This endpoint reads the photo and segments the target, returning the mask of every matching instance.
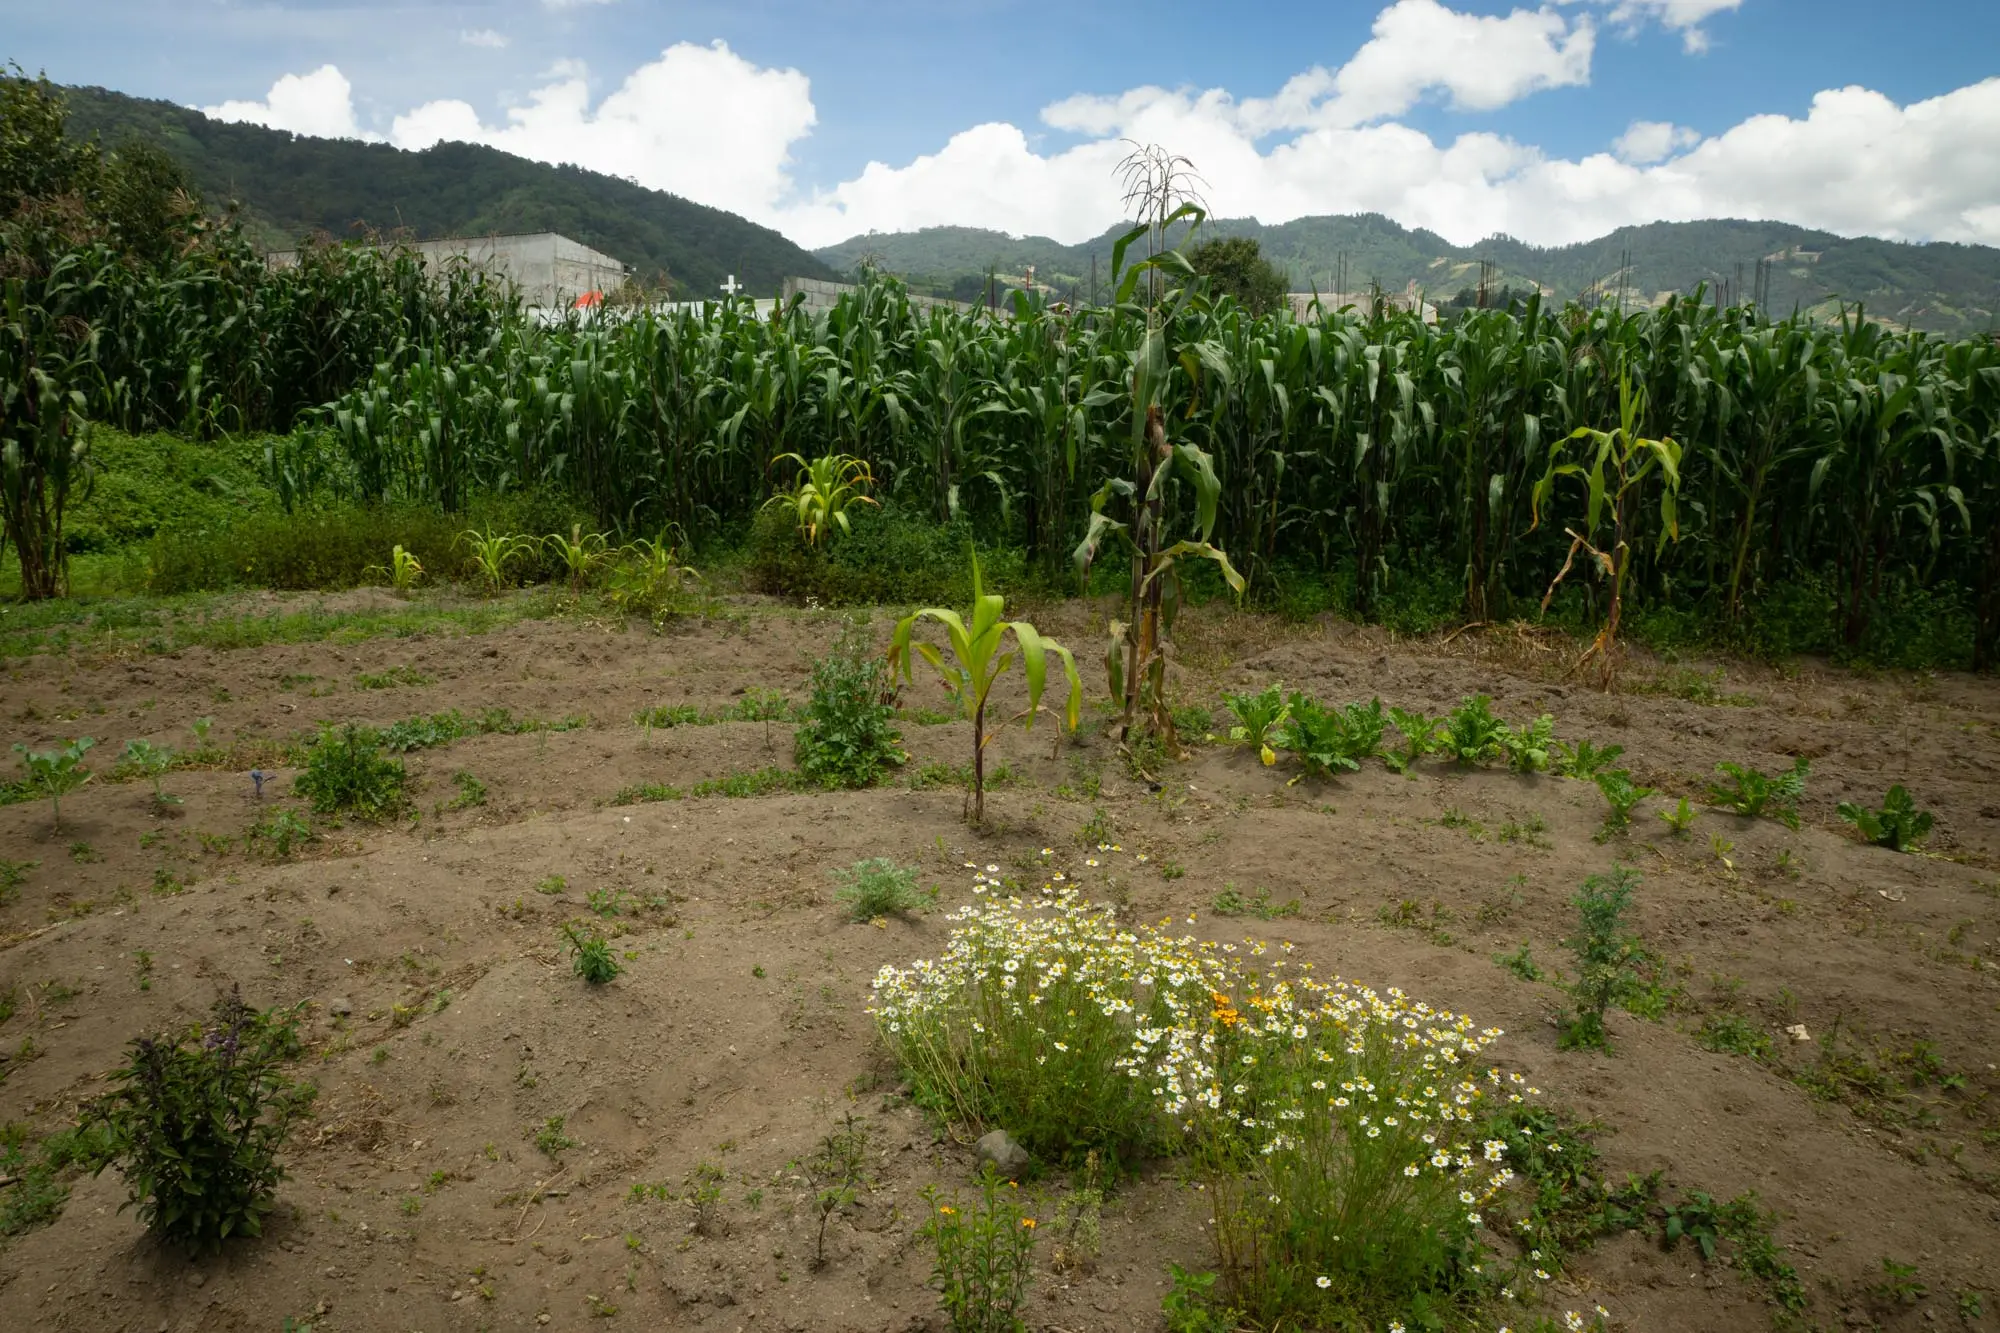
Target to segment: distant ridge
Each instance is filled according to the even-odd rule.
[[[449,142],[418,152],[356,141],[313,138],[253,125],[218,121],[170,102],[140,99],[98,88],[66,88],[72,135],[97,135],[109,146],[132,134],[156,141],[181,163],[211,207],[240,200],[252,239],[280,250],[317,231],[344,238],[363,228],[408,230],[416,238],[556,231],[619,259],[646,281],[666,274],[682,296],[712,294],[731,272],[756,296],[774,296],[783,277],[837,277],[824,263],[777,232],[733,214],[579,167],[546,165],[479,145]]]
[[[1219,219],[1208,224],[1204,234],[1255,236],[1270,259],[1288,272],[1292,290],[1364,291],[1371,281],[1398,293],[1413,282],[1434,300],[1446,301],[1480,281],[1480,260],[1488,261],[1488,288],[1540,286],[1562,300],[1593,295],[1616,301],[1622,284],[1627,305],[1648,306],[1705,282],[1710,296],[1751,297],[1762,279],[1768,310],[1781,315],[1796,308],[1828,316],[1845,304],[1863,303],[1870,314],[1899,324],[1955,335],[1991,331],[2000,321],[2000,248],[1952,243],[1913,244],[1839,236],[1785,223],[1733,220],[1666,222],[1622,228],[1593,241],[1543,249],[1501,235],[1462,248],[1427,230],[1407,228],[1380,214],[1312,216],[1269,227],[1252,219]],[[976,289],[989,268],[1015,278],[1032,263],[1038,281],[1086,289],[1095,255],[1100,291],[1109,281],[1111,246],[1123,227],[1077,245],[968,227],[935,227],[913,232],[866,234],[815,252],[831,266],[847,272],[871,256],[884,268],[940,290]]]

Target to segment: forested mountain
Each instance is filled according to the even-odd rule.
[[[405,230],[415,238],[556,231],[624,261],[645,282],[665,275],[681,295],[708,295],[732,272],[757,296],[774,295],[784,276],[833,277],[827,266],[780,234],[730,213],[584,169],[538,163],[482,146],[452,143],[413,153],[382,144],[305,137],[248,124],[220,122],[170,102],[139,99],[97,88],[68,88],[70,134],[99,137],[109,147],[133,134],[157,142],[182,164],[206,202],[216,208],[238,200],[251,238],[271,248],[288,248],[315,231],[346,238],[361,229]]]
[[[1909,244],[1866,238],[1849,239],[1784,223],[1730,220],[1651,224],[1620,229],[1594,241],[1546,249],[1501,236],[1461,248],[1424,229],[1409,229],[1379,214],[1309,217],[1270,227],[1251,219],[1219,219],[1207,225],[1205,235],[1255,237],[1268,258],[1288,273],[1292,290],[1364,292],[1372,281],[1395,293],[1414,283],[1432,300],[1445,301],[1480,282],[1483,259],[1489,288],[1539,286],[1560,298],[1604,299],[1648,306],[1705,282],[1711,297],[1761,297],[1774,315],[1802,309],[1831,314],[1843,303],[1862,303],[1871,314],[1894,322],[1956,335],[2000,327],[2000,248],[1945,243]],[[939,227],[915,232],[861,235],[816,253],[843,272],[867,259],[937,290],[976,290],[989,270],[1015,279],[1031,263],[1038,279],[1087,295],[1094,256],[1101,296],[1109,279],[1112,244],[1124,227],[1077,246],[973,228]]]

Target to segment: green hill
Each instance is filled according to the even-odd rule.
[[[67,88],[70,133],[114,145],[132,134],[157,142],[182,164],[204,199],[214,207],[238,200],[250,236],[270,248],[287,248],[316,231],[343,238],[361,229],[406,230],[415,238],[556,231],[620,259],[647,281],[665,275],[682,294],[710,294],[732,271],[756,295],[774,295],[784,276],[834,277],[826,265],[777,232],[729,213],[582,168],[535,163],[485,146],[449,142],[416,153],[381,144],[303,137],[254,125],[221,122],[170,102],[139,99],[97,88]]]
[[[1289,274],[1292,290],[1365,291],[1371,281],[1398,293],[1413,283],[1434,300],[1445,301],[1477,283],[1485,260],[1489,287],[1538,285],[1559,298],[1618,298],[1621,285],[1627,305],[1656,305],[1668,295],[1706,284],[1710,293],[1750,298],[1763,281],[1766,308],[1778,315],[1799,308],[1831,314],[1842,303],[1863,303],[1870,313],[1896,323],[1957,335],[2000,327],[2000,248],[1947,243],[1909,244],[1870,238],[1848,238],[1783,223],[1729,220],[1653,224],[1619,229],[1597,240],[1559,247],[1535,247],[1502,235],[1461,248],[1424,229],[1409,229],[1379,214],[1307,217],[1271,227],[1246,218],[1210,222],[1206,233],[1258,238],[1265,254]],[[973,228],[942,227],[907,233],[877,233],[855,237],[816,253],[834,268],[849,271],[866,258],[938,290],[966,287],[970,279],[993,270],[1012,278],[1033,263],[1037,279],[1087,294],[1093,256],[1101,292],[1108,285],[1112,244],[1123,227],[1076,246]]]

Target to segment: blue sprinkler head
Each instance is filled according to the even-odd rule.
[[[252,769],[249,774],[255,790],[256,797],[261,800],[263,785],[268,775],[257,769]]]

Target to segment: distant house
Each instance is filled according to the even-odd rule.
[[[629,273],[620,261],[558,233],[548,233],[443,239],[404,243],[432,268],[460,256],[472,265],[516,284],[530,309],[553,310],[600,305],[605,295],[618,290]],[[296,264],[298,250],[267,254],[267,263],[275,269]]]

